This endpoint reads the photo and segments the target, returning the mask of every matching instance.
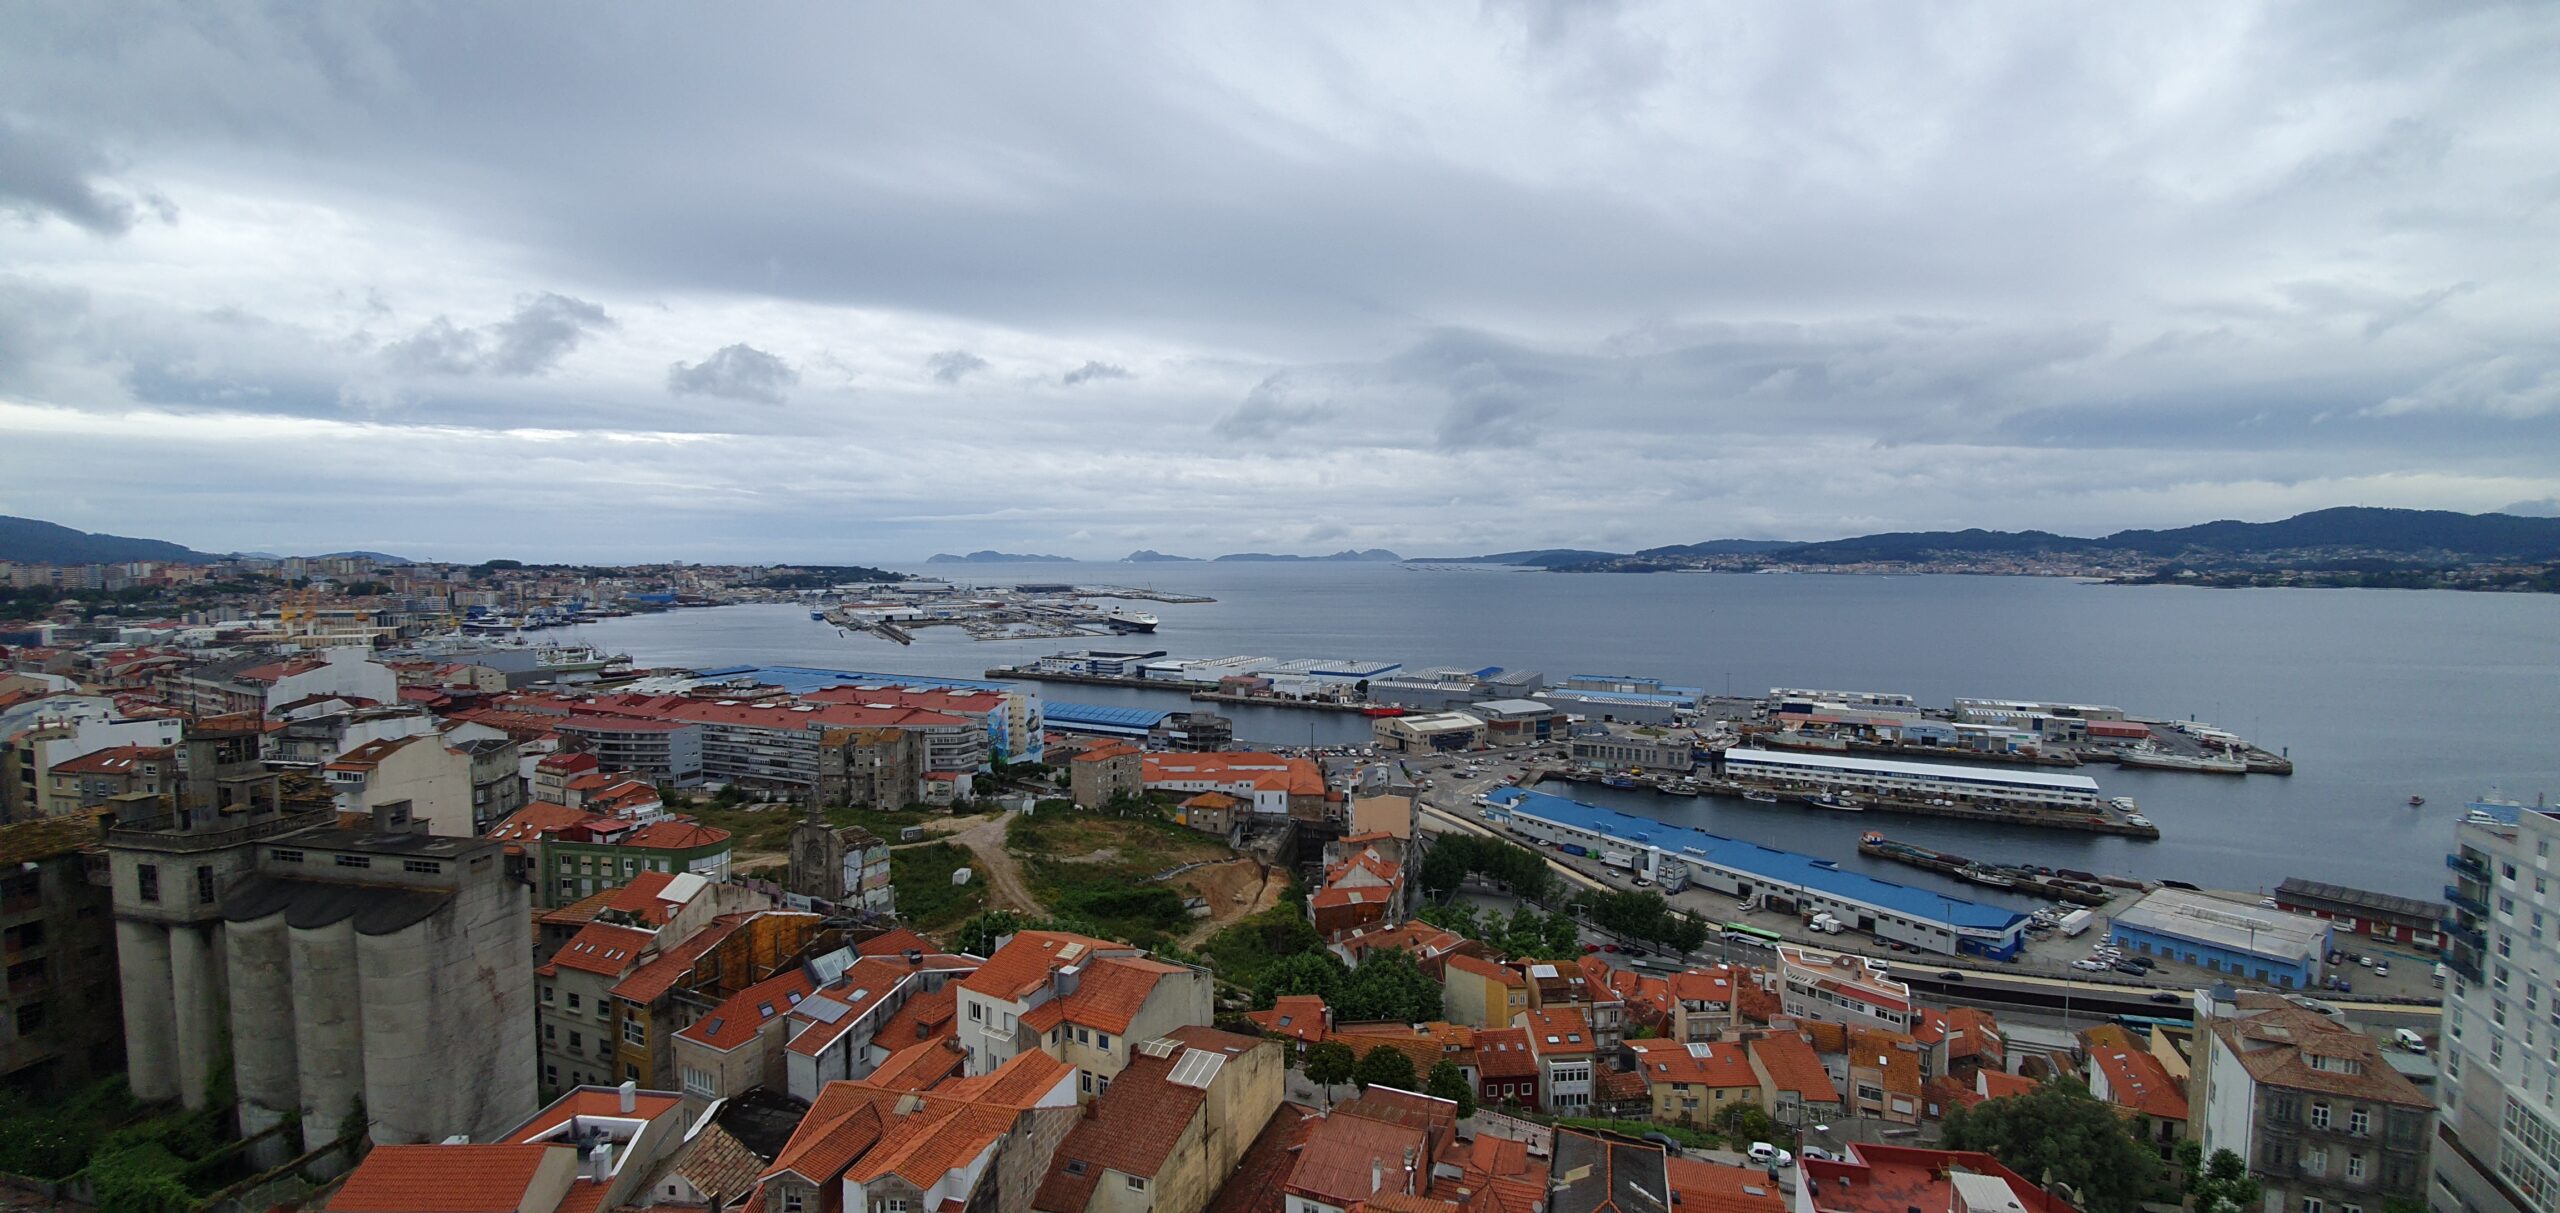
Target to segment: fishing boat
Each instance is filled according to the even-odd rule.
[[[1407,714],[1407,710],[1401,707],[1385,705],[1371,705],[1361,709],[1361,715],[1376,718],[1386,718],[1399,717]]]
[[[1625,789],[1632,789],[1638,786],[1637,781],[1628,775],[1608,776],[1604,781],[1605,785],[1612,788]]]
[[[1865,806],[1854,800],[1834,793],[1823,793],[1810,798],[1807,802],[1814,807],[1838,811],[1859,812],[1864,810]]]
[[[2425,804],[2425,800],[2423,796],[2413,795],[2408,798],[2407,803],[2409,807],[2420,807]]]
[[[1778,798],[1774,792],[1758,789],[1753,789],[1742,792],[1742,798],[1745,802],[1768,804],[1778,803]]]
[[[2011,876],[1976,865],[1968,865],[1954,874],[1961,879],[1987,887],[2000,888],[2014,888],[2016,882]]]

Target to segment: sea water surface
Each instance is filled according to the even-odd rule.
[[[1856,838],[1867,829],[1980,859],[2026,861],[2235,889],[2269,889],[2291,875],[2435,900],[2461,804],[2495,788],[2529,803],[2560,784],[2560,597],[2422,591],[2126,587],[2033,577],[1717,574],[1604,575],[1386,563],[1213,563],[938,565],[906,570],[973,583],[1062,582],[1140,586],[1217,597],[1211,605],[1140,604],[1163,619],[1154,636],[978,643],[953,628],[920,629],[912,646],[841,632],[794,606],[727,607],[615,619],[554,633],[660,665],[783,664],[965,677],[1065,648],[1162,649],[1179,656],[1337,657],[1402,662],[1406,667],[1531,668],[1557,681],[1576,673],[1640,674],[1720,693],[1755,694],[1777,686],[1905,692],[1938,707],[1959,696],[2111,703],[2143,717],[2201,718],[2292,755],[2296,775],[2240,777],[2085,767],[2108,795],[2133,795],[2164,833],[2156,842],[1571,786],[1576,798],[1825,857],[1893,880],[1984,895],[1919,870],[1857,858]],[[1223,706],[1243,740],[1277,744],[1365,742],[1369,721],[1355,715]],[[1179,693],[1037,683],[1049,700],[1186,707]]]

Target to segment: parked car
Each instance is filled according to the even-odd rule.
[[[1772,1165],[1780,1152],[1777,1147],[1767,1142],[1752,1142],[1748,1148],[1747,1156],[1752,1163],[1760,1165]]]
[[[2378,962],[2374,967],[2374,974],[2378,977],[2388,976],[2390,971],[2389,963],[2387,962]]]
[[[1600,950],[1600,945],[1586,942],[1582,945],[1585,953],[1590,954],[1598,953]]]
[[[2177,993],[2170,991],[2160,991],[2150,996],[2149,1001],[2153,1003],[2166,1005],[2175,1004],[2181,1001],[2181,997]]]
[[[1953,982],[1959,982],[1964,980],[1964,974],[1959,971],[1947,970],[1937,973],[1938,980]]]
[[[2116,972],[2132,976],[2143,976],[2147,974],[2146,968],[2126,962],[2118,962],[2110,967]]]

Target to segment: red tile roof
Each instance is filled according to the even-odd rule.
[[[899,956],[909,951],[938,952],[941,947],[906,926],[896,926],[882,934],[856,944],[856,953],[861,956]]]
[[[1525,1026],[1533,1051],[1542,1056],[1588,1055],[1594,1051],[1596,1042],[1584,1013],[1579,1008],[1558,1007],[1526,1012]]]
[[[550,1150],[574,1151],[569,1145],[490,1145],[379,1145],[371,1149],[328,1203],[333,1213],[516,1213]]]
[[[1767,1178],[1765,1171],[1676,1157],[1667,1159],[1669,1185],[1676,1198],[1680,1213],[1786,1213],[1787,1201]]]
[[[688,973],[701,956],[744,925],[752,914],[731,914],[721,916],[671,947],[666,947],[652,960],[620,981],[611,992],[614,997],[640,1003],[651,1003],[669,990]]]
[[[1313,1109],[1284,1102],[1264,1125],[1244,1153],[1234,1172],[1228,1176],[1202,1213],[1279,1213],[1285,1202],[1283,1184],[1295,1162],[1296,1152],[1320,1120]]]
[[[765,1025],[776,1023],[812,991],[813,985],[805,969],[796,966],[748,987],[726,999],[701,1018],[678,1033],[679,1037],[725,1052],[750,1042]]]
[[[1767,1073],[1774,1090],[1794,1092],[1805,1103],[1838,1103],[1842,1096],[1812,1045],[1796,1032],[1776,1032],[1749,1042],[1750,1053]]]
[[[594,922],[584,928],[556,953],[551,962],[554,966],[610,976],[620,976],[639,964],[644,950],[655,945],[655,933]]]
[[[1208,1088],[1171,1082],[1171,1071],[1188,1050],[1178,1050],[1163,1056],[1143,1054],[1132,1057],[1108,1089],[1086,1106],[1084,1115],[1058,1145],[1031,1207],[1044,1213],[1083,1213],[1105,1169],[1153,1180],[1207,1101]]]
[[[1325,1001],[1318,995],[1278,996],[1272,1009],[1248,1012],[1245,1016],[1268,1033],[1311,1043],[1323,1040],[1329,1023]]]
[[[1533,1079],[1537,1073],[1537,1061],[1529,1045],[1527,1030],[1522,1028],[1482,1029],[1476,1033],[1476,1057],[1478,1072],[1483,1079]]]
[[[529,803],[491,828],[485,836],[504,841],[529,841],[544,837],[573,826],[584,824],[599,815],[555,803],[537,801]]]
[[[863,1081],[873,1086],[894,1091],[925,1091],[957,1077],[965,1066],[966,1054],[955,1038],[945,1037],[923,1041],[895,1050]]]
[[[1033,1009],[1022,1020],[1042,1032],[1059,1021],[1114,1034],[1123,1033],[1164,978],[1188,972],[1184,967],[1138,957],[1110,957],[1094,962],[1085,970],[1072,993]]]
[[[666,819],[646,825],[621,839],[622,846],[664,850],[686,851],[718,846],[729,842],[732,836],[724,829],[684,819]]]
[[[620,1092],[616,1087],[582,1086],[573,1089],[536,1113],[509,1135],[509,1143],[527,1144],[545,1140],[559,1133],[579,1118],[617,1118],[653,1120],[680,1106],[683,1098],[674,1092],[635,1091],[633,1111],[620,1111]]]
[[[1046,982],[1056,969],[1083,964],[1102,952],[1135,952],[1129,945],[1064,932],[1046,931],[1022,931],[1011,937],[986,964],[959,983],[968,990],[1007,1001],[1017,1001]]]
[[[2078,1213],[2074,1206],[2037,1188],[2035,1184],[1984,1153],[1858,1143],[1847,1147],[1848,1160],[1802,1160],[1798,1182],[1817,1182],[1810,1204],[1821,1213],[1906,1213],[1907,1209],[1941,1210],[1953,1207],[1952,1172],[1961,1171],[1997,1178],[2007,1183],[2021,1204],[2037,1213]]]
[[[1510,988],[1526,989],[1526,979],[1518,971],[1490,960],[1469,953],[1459,952],[1446,956],[1443,963],[1447,971],[1463,973]]]
[[[1197,782],[1220,786],[1249,786],[1258,791],[1278,791],[1294,796],[1322,796],[1325,790],[1320,767],[1311,760],[1242,751],[1197,753],[1151,753],[1144,756],[1142,782],[1148,784]]]
[[[895,1095],[858,1082],[829,1082],[811,1104],[794,1133],[775,1159],[765,1178],[788,1173],[822,1187],[831,1184],[857,1158],[879,1140]]]
[[[952,1038],[956,1029],[956,987],[947,981],[939,990],[914,994],[875,1031],[870,1044],[894,1052],[931,1040]]]
[[[2182,1086],[2171,1077],[2160,1060],[2146,1051],[2101,1050],[2091,1054],[2090,1062],[2106,1076],[2110,1102],[2131,1112],[2164,1120],[2184,1121],[2188,1113],[2188,1103]]]
[[[1744,1046],[1738,1043],[1691,1043],[1654,1039],[1625,1041],[1625,1046],[1635,1055],[1636,1071],[1648,1085],[1661,1083],[1701,1085],[1713,1088],[1757,1088],[1760,1080],[1750,1064]]]

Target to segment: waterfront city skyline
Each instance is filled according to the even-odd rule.
[[[1783,12],[1498,4],[1443,12],[975,10],[626,12],[607,35],[574,10],[15,9],[0,65],[0,429],[0,511],[215,550],[376,548],[419,558],[916,560],[936,551],[1471,551],[1984,527],[2088,534],[2352,504],[2546,512],[2560,496],[2560,348],[2552,345],[2549,62],[2560,18],[2528,5],[2427,13],[2273,5],[2122,12]]]

